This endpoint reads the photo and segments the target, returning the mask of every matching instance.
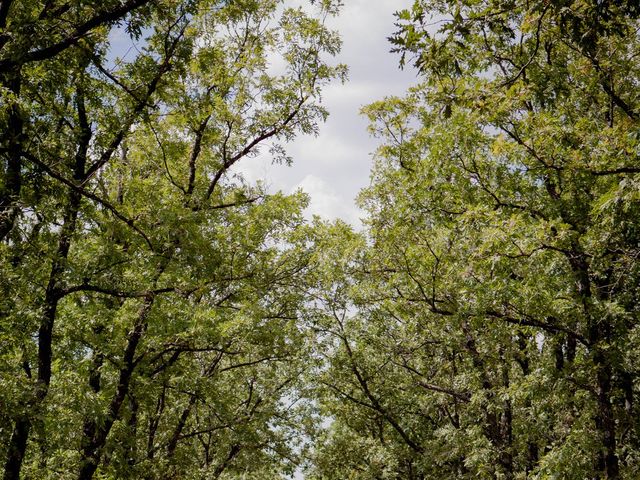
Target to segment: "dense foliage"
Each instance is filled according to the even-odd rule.
[[[370,187],[360,195],[368,215],[365,239],[338,228],[325,232],[325,257],[342,267],[327,272],[319,322],[326,364],[317,387],[324,413],[334,421],[320,436],[310,479],[568,478],[636,478],[640,477],[638,402],[640,239],[640,174],[639,10],[635,2],[572,0],[558,2],[498,0],[478,1],[417,0],[411,10],[398,13],[398,32],[392,40],[397,50],[420,70],[424,82],[402,98],[389,98],[365,108],[375,134],[382,139]]]
[[[262,187],[248,184],[234,172],[235,165],[267,145],[276,162],[289,161],[281,144],[300,132],[313,133],[326,114],[318,103],[320,87],[345,72],[325,61],[339,49],[339,38],[323,26],[323,19],[336,10],[329,1],[295,10],[276,0],[1,1],[0,6],[0,241],[0,451],[5,479],[111,478],[116,479],[216,478],[243,474],[243,478],[278,478],[295,468],[298,437],[291,433],[301,421],[295,403],[307,342],[297,321],[310,249],[300,227],[305,196],[267,195]]]
[[[370,185],[359,198],[367,217],[361,233],[340,222],[304,222],[305,195],[270,194],[237,174],[237,163],[266,149],[277,164],[290,162],[283,145],[299,133],[314,133],[327,112],[319,105],[321,87],[344,76],[344,67],[326,63],[341,41],[323,23],[340,2],[317,1],[300,10],[280,0],[115,0],[99,1],[1,0],[0,13],[0,449],[5,479],[283,479],[306,463],[306,477],[313,480],[487,478],[639,479],[640,473],[639,367],[640,203],[640,6],[619,0],[415,0],[412,9],[399,12],[392,47],[419,70],[422,82],[401,98],[386,98],[363,109],[380,141]]]

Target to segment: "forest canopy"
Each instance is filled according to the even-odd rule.
[[[300,134],[322,135],[322,88],[345,81],[347,67],[338,63],[340,37],[326,22],[340,12],[340,1],[225,0],[0,1],[0,453],[4,479],[392,479],[634,479],[640,477],[639,369],[640,193],[640,6],[619,0],[415,0],[410,8],[397,12],[390,44],[401,66],[418,71],[418,83],[401,96],[387,97],[362,108],[380,145],[374,155],[370,184],[359,196],[364,228],[305,216],[306,194],[274,192],[243,177],[236,167],[257,155],[269,155],[275,170],[291,162],[286,145]],[[125,56],[114,47],[119,37],[136,44]]]

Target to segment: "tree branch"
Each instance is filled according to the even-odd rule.
[[[100,26],[117,21],[129,13],[143,6],[152,0],[131,0],[111,10],[99,13],[84,23],[77,26],[73,32],[62,40],[46,47],[26,53],[22,58],[16,59],[7,58],[0,60],[0,71],[11,69],[13,67],[36,61],[42,61],[53,57],[75,44],[90,32]],[[7,11],[11,3],[10,1],[4,0],[0,9],[0,14],[5,7]]]

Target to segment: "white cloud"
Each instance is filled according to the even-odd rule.
[[[345,204],[342,196],[335,191],[325,180],[316,176],[309,174],[303,178],[301,182],[292,189],[291,193],[298,190],[302,190],[310,196],[310,203],[305,213],[308,219],[315,215],[328,220],[339,218],[354,225],[359,223],[360,212],[352,202]]]

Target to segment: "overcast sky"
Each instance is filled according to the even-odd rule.
[[[319,215],[327,219],[341,218],[357,227],[361,215],[354,203],[354,199],[360,189],[368,185],[372,154],[378,143],[368,135],[366,119],[359,114],[361,107],[390,95],[402,95],[416,79],[414,72],[409,66],[403,71],[398,68],[398,55],[389,53],[391,47],[386,38],[394,31],[394,11],[411,6],[412,0],[344,0],[345,5],[339,17],[330,20],[329,26],[339,31],[343,40],[343,49],[336,62],[348,64],[349,70],[349,80],[344,84],[335,83],[324,90],[323,102],[331,115],[326,123],[320,126],[319,136],[300,136],[286,148],[293,158],[293,166],[272,165],[269,156],[264,156],[244,160],[240,168],[250,181],[262,180],[274,191],[280,190],[289,193],[301,188],[311,196],[311,203],[307,213]]]

